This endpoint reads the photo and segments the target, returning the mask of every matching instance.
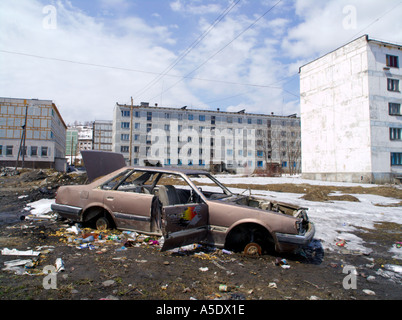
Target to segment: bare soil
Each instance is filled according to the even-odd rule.
[[[35,221],[22,219],[26,214],[24,208],[27,203],[44,198],[53,198],[59,185],[85,182],[85,175],[62,174],[48,171],[27,171],[14,176],[0,176],[0,248],[25,250],[48,246],[54,249],[40,255],[33,268],[26,270],[32,275],[18,275],[13,272],[0,270],[0,300],[97,300],[101,299],[142,300],[269,300],[400,300],[402,296],[402,279],[398,277],[385,277],[384,264],[400,265],[401,261],[393,259],[388,251],[391,246],[402,239],[402,225],[378,223],[375,232],[361,229],[358,233],[374,250],[368,255],[341,249],[337,252],[323,250],[319,240],[314,240],[312,245],[295,254],[283,255],[265,255],[258,257],[247,257],[240,253],[228,254],[221,250],[203,246],[180,252],[161,252],[158,245],[136,241],[132,246],[121,249],[126,240],[120,231],[115,230],[110,233],[119,236],[121,240],[113,240],[102,243],[93,243],[96,247],[92,250],[88,248],[78,249],[77,245],[68,241],[66,221],[53,220]],[[318,198],[335,201],[327,195],[336,190],[345,194],[372,193],[402,199],[402,191],[391,186],[374,188],[347,188],[281,184],[265,186],[236,185],[236,187],[288,192],[296,192],[310,197],[320,190]],[[62,258],[66,270],[57,274],[57,289],[44,289],[45,276],[42,272],[45,266],[54,265],[57,258]],[[345,289],[343,283],[348,273],[343,273],[347,265],[357,268],[356,289]],[[0,267],[4,268],[4,263],[21,257],[0,255]],[[285,258],[288,268],[283,268],[278,262]]]

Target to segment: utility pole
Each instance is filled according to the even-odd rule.
[[[133,137],[132,139],[133,131],[133,107],[134,109],[133,102],[133,97],[131,97],[130,115],[130,129],[129,146],[129,164],[131,167],[132,163],[132,145]]]
[[[26,108],[25,113],[25,122],[23,126],[22,127],[23,131],[22,132],[20,144],[18,153],[17,158],[16,165],[15,169],[17,170],[19,161],[19,157],[21,153],[22,155],[22,168],[24,168],[25,157],[26,149],[26,131],[27,121],[28,105],[26,101],[27,100],[24,100],[25,108]]]

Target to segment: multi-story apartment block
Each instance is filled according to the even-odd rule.
[[[402,76],[400,61],[402,57],[402,46],[370,39],[365,35],[305,65],[300,68],[301,112],[302,147],[302,171],[305,178],[339,181],[381,183],[394,181],[394,179],[402,176],[402,112],[401,108],[402,98],[400,83]]]
[[[137,165],[152,165],[185,167],[217,171],[228,170],[244,173],[252,173],[256,169],[274,171],[282,168],[286,171],[295,172],[300,168],[300,119],[293,115],[288,117],[247,113],[243,110],[239,112],[228,112],[190,109],[186,107],[180,108],[167,108],[150,105],[142,102],[140,106],[116,104],[113,123],[113,151],[123,154],[128,164]]]
[[[0,98],[0,166],[24,166],[28,168],[55,168],[58,170],[64,170],[66,163],[65,159],[66,137],[66,126],[55,104],[49,100],[4,98]]]
[[[112,138],[113,122],[108,120],[96,120],[93,124],[93,136],[92,134],[93,142],[93,150],[106,151],[112,151]]]

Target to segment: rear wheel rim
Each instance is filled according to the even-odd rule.
[[[244,249],[244,254],[248,256],[260,256],[262,251],[261,247],[259,244],[255,243],[249,243]]]

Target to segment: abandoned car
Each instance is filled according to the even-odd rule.
[[[86,185],[62,186],[58,189],[55,203],[52,206],[52,210],[61,216],[76,222],[87,222],[97,229],[113,228],[136,231],[144,234],[164,236],[163,251],[193,243],[201,243],[235,251],[243,251],[248,254],[260,254],[274,249],[278,252],[291,251],[309,243],[314,235],[314,224],[308,220],[306,209],[299,207],[240,194],[234,194],[213,176],[205,171],[149,167],[123,167]]]

